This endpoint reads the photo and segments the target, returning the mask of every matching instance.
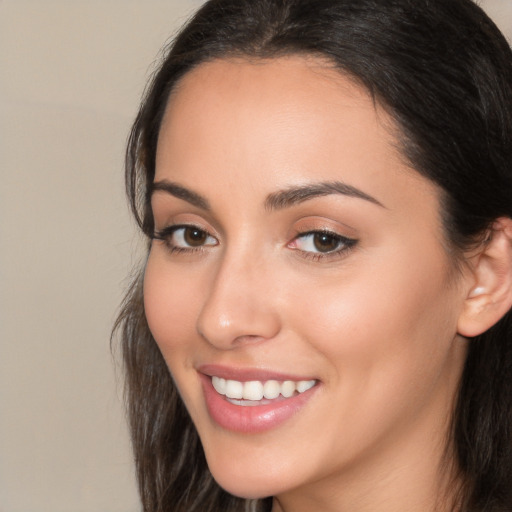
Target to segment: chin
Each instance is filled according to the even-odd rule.
[[[213,477],[220,487],[229,493],[240,498],[251,499],[260,499],[279,494],[293,486],[291,482],[284,481],[283,474],[279,471],[266,471],[259,468],[249,468],[246,463],[243,467],[226,461],[218,460],[210,462],[207,457],[208,465]]]

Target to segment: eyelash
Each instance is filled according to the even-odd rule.
[[[301,257],[313,261],[318,261],[342,257],[358,243],[358,239],[349,238],[338,234],[332,231],[323,229],[311,230],[305,232],[301,232],[295,235],[292,241],[287,244],[287,247],[300,253]],[[204,251],[206,247],[218,245],[218,241],[214,244],[203,244],[196,246],[181,247],[172,242],[172,238],[179,230],[184,230],[183,237],[187,229],[204,234],[206,238],[216,239],[205,230],[197,226],[193,225],[182,224],[170,226],[154,233],[152,239],[163,241],[171,253],[195,253]],[[308,237],[322,235],[332,238],[331,239],[338,246],[330,251],[322,252],[306,251],[296,247],[292,247],[292,244],[297,244],[298,240]]]
[[[357,245],[358,241],[357,239],[349,238],[329,230],[325,229],[320,229],[316,230],[311,230],[304,232],[298,233],[287,246],[292,249],[300,252],[302,257],[313,261],[317,261],[343,257],[348,252]],[[292,244],[296,244],[298,240],[317,235],[323,235],[332,239],[337,246],[335,249],[324,252],[320,252],[306,251],[299,248],[295,248],[291,247]]]
[[[208,237],[215,238],[205,230],[195,225],[181,224],[183,225],[172,225],[154,233],[153,238],[155,240],[159,240],[163,241],[171,253],[192,253],[204,251],[206,247],[213,245],[214,244],[200,245],[196,247],[191,246],[187,247],[181,247],[172,243],[172,237],[180,230],[190,230],[203,233]]]

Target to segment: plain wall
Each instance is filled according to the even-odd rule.
[[[201,2],[189,0],[0,0],[0,360],[0,512],[129,512],[139,510],[127,432],[121,405],[121,385],[110,353],[109,334],[131,265],[137,261],[137,236],[125,202],[123,187],[123,155],[126,138],[152,64],[162,44]]]
[[[139,510],[126,426],[122,411],[120,378],[110,354],[109,334],[130,268],[140,257],[139,244],[124,198],[122,172],[124,144],[141,94],[159,48],[201,0],[0,0],[0,375],[0,512],[130,512]],[[488,0],[482,3],[506,33],[512,34],[512,0]]]

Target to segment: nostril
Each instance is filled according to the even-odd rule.
[[[252,343],[256,343],[260,341],[263,341],[264,339],[262,336],[258,335],[243,335],[235,338],[233,341],[234,344]]]
[[[274,338],[279,330],[279,321],[274,314],[262,312],[259,318],[246,319],[245,322],[240,318],[236,321],[215,322],[204,317],[197,324],[197,330],[200,336],[208,343],[222,349],[232,349],[243,345],[256,344]]]

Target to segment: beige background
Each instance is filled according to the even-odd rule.
[[[130,512],[139,510],[126,429],[121,408],[119,378],[109,352],[109,333],[129,270],[139,257],[138,242],[123,197],[122,164],[125,140],[144,85],[160,46],[202,0],[0,0],[0,471],[0,512]],[[512,0],[486,0],[483,4],[507,33],[512,35]]]

